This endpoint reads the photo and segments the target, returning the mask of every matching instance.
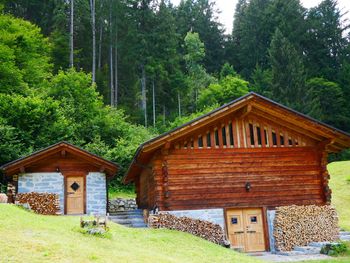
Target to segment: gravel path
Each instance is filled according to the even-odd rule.
[[[249,253],[249,255],[253,256],[262,260],[269,262],[294,262],[303,261],[318,260],[331,259],[332,257],[325,255],[320,254],[312,255],[297,255],[289,256],[273,254],[269,252],[262,252],[258,253]]]

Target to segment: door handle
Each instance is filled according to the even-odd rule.
[[[247,233],[256,233],[256,231],[247,231]]]
[[[235,231],[234,234],[240,234],[244,233],[244,231]]]
[[[74,194],[74,192],[67,192],[68,195]]]

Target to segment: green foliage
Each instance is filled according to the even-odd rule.
[[[189,115],[175,118],[175,119],[173,122],[169,123],[168,128],[170,130],[182,125],[199,117],[205,114],[210,112],[220,106],[217,104],[213,104],[215,105],[208,106],[203,109],[203,110],[195,112]]]
[[[248,82],[244,80],[239,77],[235,77],[230,74],[219,81],[219,83],[211,84],[208,88],[201,91],[198,101],[198,105],[199,109],[202,109],[208,105],[222,105],[240,97],[248,93],[249,91]]]
[[[256,92],[267,97],[273,98],[271,97],[273,97],[271,93],[272,87],[272,73],[270,69],[266,69],[266,70],[263,69],[259,66],[257,66],[252,74],[252,89]]]
[[[40,29],[32,24],[21,19],[17,19],[8,15],[0,15],[0,92],[5,93],[17,93],[26,94],[28,91],[28,87],[32,88],[36,88],[41,85],[42,82],[50,76],[51,67],[49,54],[50,52],[50,48],[47,40],[40,33]]]
[[[303,108],[305,100],[304,92],[305,80],[305,76],[304,67],[301,55],[299,53],[286,37],[284,37],[281,31],[277,28],[271,41],[271,45],[269,51],[269,56],[271,65],[272,83],[271,88],[273,99],[285,105],[301,111]]]
[[[26,153],[28,150],[24,148],[24,146],[19,139],[15,128],[11,126],[6,124],[4,120],[0,118],[0,157],[1,163],[6,163],[18,158],[20,156]],[[1,183],[1,178],[0,181]],[[1,193],[1,188],[0,191]]]
[[[345,254],[349,249],[345,243],[341,242],[340,243],[328,244],[322,247],[320,253],[323,254],[331,256],[340,256]]]
[[[346,104],[342,90],[337,83],[332,82],[327,80],[323,78],[313,78],[308,80],[306,84],[307,93],[306,96],[308,103],[305,110],[309,115],[321,121],[328,123],[337,127],[345,129],[349,129],[349,116],[347,111]]]

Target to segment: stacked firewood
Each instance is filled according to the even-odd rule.
[[[224,233],[222,228],[217,224],[212,223],[208,221],[189,218],[190,217],[177,217],[173,215],[166,213],[160,213],[156,215],[150,215],[148,221],[148,226],[154,228],[165,228],[189,233],[207,240],[214,243],[222,245],[226,244]]]
[[[314,205],[304,206],[292,206],[276,207],[276,214],[274,222],[274,233],[276,249],[280,251],[289,251],[298,246],[306,246],[311,242],[334,241],[338,238],[339,231],[337,214],[334,208],[330,206],[318,206]]]
[[[16,203],[19,204],[28,204],[30,209],[39,214],[50,215],[56,215],[60,213],[59,196],[58,194],[29,192],[31,193],[20,193],[16,195]]]

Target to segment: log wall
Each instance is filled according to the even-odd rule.
[[[227,149],[205,149],[195,150],[175,149],[166,154],[158,153],[157,157],[152,161],[152,173],[148,173],[149,176],[141,176],[140,182],[143,189],[138,196],[144,201],[139,203],[145,208],[152,208],[155,204],[162,210],[175,210],[198,209],[225,207],[247,207],[268,206],[272,207],[292,204],[301,205],[325,203],[324,187],[322,159],[322,155],[314,147],[298,147],[282,148],[273,148]],[[251,190],[247,191],[245,186],[248,181],[251,185]],[[150,181],[153,181],[150,189]]]

